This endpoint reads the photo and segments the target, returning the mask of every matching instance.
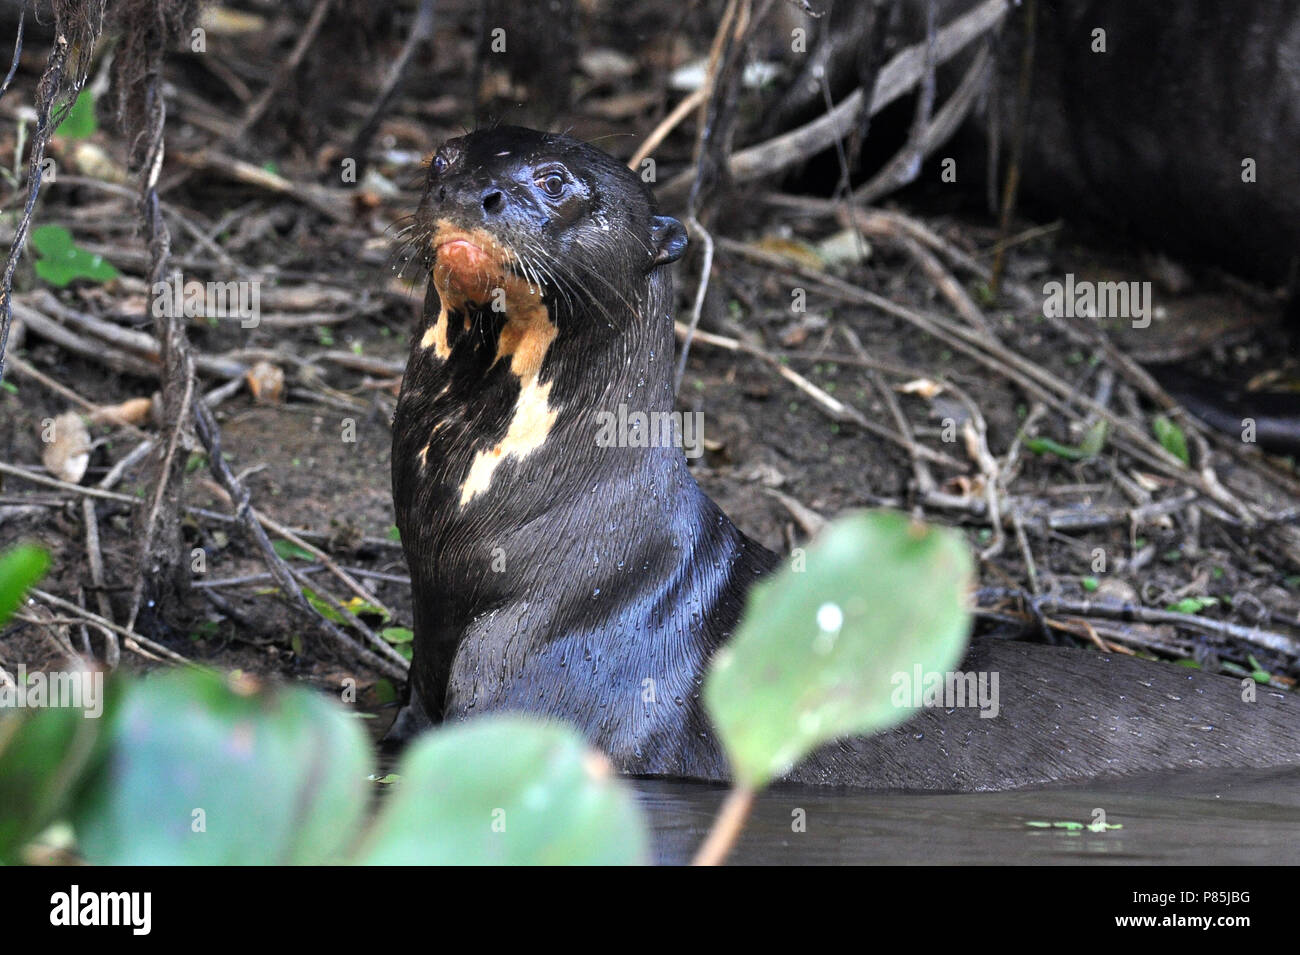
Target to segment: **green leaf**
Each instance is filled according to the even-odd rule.
[[[1103,449],[1108,432],[1108,425],[1105,419],[1098,419],[1089,429],[1080,444],[1080,450],[1086,458],[1095,457]]]
[[[103,760],[106,749],[104,738],[119,696],[111,679],[105,687],[102,674],[89,675],[100,682],[89,686],[103,691],[97,698],[82,696],[83,707],[47,706],[9,711],[0,705],[0,786],[0,865],[19,861],[18,850],[60,817],[91,770]],[[89,689],[78,672],[74,682],[79,693]],[[66,679],[74,673],[65,673],[55,676],[65,688],[74,685]],[[0,691],[0,702],[12,702]]]
[[[218,621],[212,620],[205,620],[195,625],[190,634],[191,640],[198,641],[216,636],[219,631],[219,625]]]
[[[81,91],[64,118],[55,131],[54,135],[68,139],[88,139],[98,129],[95,113],[95,102],[93,94],[89,87]]]
[[[1219,603],[1219,598],[1206,596],[1204,597],[1187,597],[1175,603],[1167,605],[1166,610],[1186,614],[1195,614],[1208,607],[1213,606]]]
[[[73,820],[82,854],[94,864],[314,864],[341,861],[365,813],[370,756],[363,730],[356,720],[318,694],[299,687],[252,691],[207,670],[174,670],[132,684],[111,733],[106,761],[98,778],[78,804]]]
[[[988,308],[992,307],[996,302],[996,297],[989,284],[983,281],[975,281],[971,286],[971,291],[977,302],[981,307]]]
[[[515,716],[487,716],[424,736],[409,749],[396,770],[402,781],[389,794],[357,860],[363,864],[426,864],[599,865],[643,863],[648,857],[647,831],[632,792],[613,773],[605,759],[588,748],[574,730]]]
[[[303,586],[302,591],[304,596],[312,607],[327,620],[337,624],[346,624],[346,620],[338,610],[329,602],[320,597],[309,588]]]
[[[92,254],[76,246],[68,230],[61,226],[48,224],[32,230],[30,243],[40,257],[35,264],[36,274],[55,287],[64,287],[76,279],[87,279],[99,282],[105,282],[118,277],[118,271],[99,255]]]
[[[310,562],[316,559],[313,554],[300,546],[284,539],[276,539],[272,544],[274,552],[283,560],[298,560]]]
[[[1181,461],[1186,466],[1190,461],[1186,437],[1182,429],[1171,420],[1163,416],[1156,416],[1152,422],[1153,433],[1162,446]]]
[[[1105,420],[1098,420],[1088,431],[1078,447],[1067,446],[1048,438],[1037,437],[1024,439],[1024,446],[1036,454],[1053,454],[1064,459],[1077,461],[1090,459],[1098,455],[1104,446],[1107,433],[1107,425]]]
[[[343,602],[343,606],[354,615],[358,617],[370,616],[379,618],[385,623],[389,618],[389,614],[377,605],[358,596],[354,596]]]
[[[974,574],[969,550],[957,533],[913,523],[904,513],[858,512],[834,521],[807,550],[805,570],[792,563],[753,589],[734,639],[715,656],[703,692],[708,711],[721,737],[738,782],[755,788],[782,774],[818,746],[838,737],[884,731],[913,715],[912,707],[895,702],[897,674],[912,674],[918,664],[925,672],[947,672],[962,659],[971,622],[965,599]]]
[[[1251,668],[1250,676],[1257,682],[1263,684],[1267,684],[1271,682],[1271,674],[1264,668],[1253,654],[1248,654],[1247,660]]]
[[[4,623],[19,606],[25,593],[43,577],[49,565],[49,555],[42,549],[29,545],[23,545],[11,549],[0,556],[0,624]]]
[[[413,631],[408,628],[400,627],[386,627],[381,632],[381,636],[387,641],[392,644],[396,644],[409,643],[413,641]]]

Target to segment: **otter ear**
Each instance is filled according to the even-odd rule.
[[[655,247],[655,256],[647,271],[661,265],[673,262],[680,258],[688,245],[688,237],[684,226],[676,219],[666,216],[653,216],[650,225],[651,236]]]

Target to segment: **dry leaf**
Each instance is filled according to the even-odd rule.
[[[628,77],[638,72],[639,68],[637,61],[615,49],[607,48],[597,48],[581,54],[578,63],[581,70],[599,82],[607,82]]]
[[[71,148],[70,161],[75,171],[84,176],[112,183],[121,184],[129,182],[129,175],[124,167],[113,159],[101,146],[89,141],[79,141]]]
[[[282,399],[284,383],[284,374],[281,369],[265,361],[259,361],[250,368],[246,377],[247,383],[255,401],[262,403],[279,403]]]
[[[752,243],[753,247],[761,251],[778,255],[816,271],[824,271],[825,264],[816,249],[806,243],[797,240],[776,236],[762,238]]]
[[[152,413],[152,399],[143,397],[130,399],[115,405],[101,406],[90,415],[91,423],[98,424],[127,424],[139,426],[149,421]]]
[[[42,426],[41,436],[46,445],[42,455],[42,461],[47,471],[60,480],[74,484],[80,483],[88,467],[91,447],[91,437],[79,414],[68,411]]]
[[[896,387],[896,391],[906,394],[918,395],[927,400],[931,400],[945,389],[943,384],[929,379],[914,379]]]

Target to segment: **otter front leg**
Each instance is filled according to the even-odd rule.
[[[417,600],[414,610],[414,627],[413,654],[407,682],[407,698],[383,740],[383,744],[398,744],[406,742],[440,722],[443,716],[448,681],[455,644],[445,645],[423,624],[424,615]]]
[[[385,745],[404,744],[435,724],[427,712],[413,682],[408,685],[408,698],[399,711],[393,723],[381,741]]]

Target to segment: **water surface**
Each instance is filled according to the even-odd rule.
[[[761,794],[731,862],[746,864],[1126,864],[1300,864],[1300,769],[1262,772],[1190,771],[1093,782],[1079,786],[973,794],[866,793],[817,787],[786,786]],[[706,832],[726,790],[705,784],[637,779],[632,783],[652,825],[657,862],[675,864],[688,861]],[[1097,808],[1105,812],[1105,822],[1123,827],[1101,832],[1034,827],[1030,823],[1093,822]],[[802,809],[806,831],[793,831]]]

